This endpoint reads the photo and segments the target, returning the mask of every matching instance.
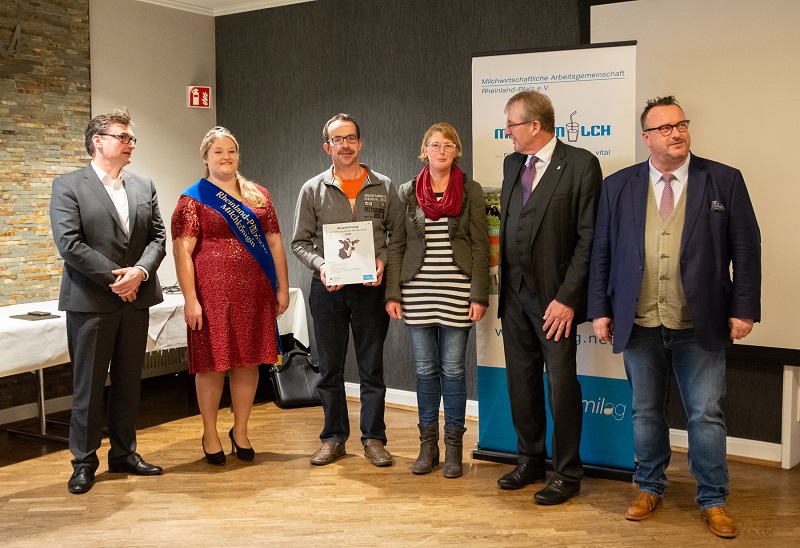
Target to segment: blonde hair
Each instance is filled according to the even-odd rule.
[[[255,207],[262,207],[266,205],[266,198],[257,188],[253,182],[243,177],[237,170],[235,176],[238,189],[242,196],[244,202]],[[237,154],[239,154],[239,143],[229,130],[221,126],[216,126],[207,132],[200,146],[200,150],[203,160],[206,160],[208,152],[215,140],[227,137],[233,141]],[[205,176],[208,177],[210,173],[207,163],[206,165]]]
[[[462,145],[456,130],[450,123],[444,122],[440,122],[431,126],[424,135],[422,140],[419,159],[428,162],[428,158],[426,153],[426,149],[429,140],[433,134],[439,132],[446,138],[451,140],[456,146],[456,154],[452,163],[457,163],[458,159],[462,156]]]

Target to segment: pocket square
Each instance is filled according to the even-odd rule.
[[[715,200],[711,202],[710,210],[713,211],[725,211],[725,207],[718,201]]]

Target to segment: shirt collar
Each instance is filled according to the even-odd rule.
[[[124,170],[121,170],[117,179],[112,179],[109,174],[105,172],[92,160],[91,165],[98,177],[104,185],[108,186],[112,186],[115,190],[119,189],[124,181]]]
[[[557,140],[555,136],[535,154],[539,162],[543,162],[545,164],[549,164],[553,155]],[[525,165],[528,166],[533,155],[528,155]]]
[[[689,153],[684,163],[672,173],[678,183],[685,184],[688,180],[689,165],[691,157],[691,154]],[[650,176],[654,184],[660,182],[663,173],[659,172],[652,164],[652,157],[648,161]]]

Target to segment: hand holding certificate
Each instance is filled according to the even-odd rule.
[[[373,230],[371,221],[330,224],[323,225],[323,245],[324,243],[326,285],[330,287],[335,285],[370,283],[378,281],[378,275],[376,268]]]

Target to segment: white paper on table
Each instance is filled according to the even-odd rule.
[[[359,284],[367,282],[373,282],[377,280],[372,222],[368,221],[332,224],[323,224],[323,241],[325,257],[325,265],[326,281],[328,286],[347,284]]]

